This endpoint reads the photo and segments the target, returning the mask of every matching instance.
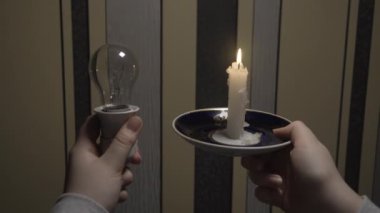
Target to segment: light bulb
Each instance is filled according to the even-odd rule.
[[[91,59],[89,68],[93,81],[98,89],[103,102],[103,111],[127,110],[129,108],[131,95],[133,87],[138,75],[138,70],[137,63],[132,53],[127,48],[117,45],[106,44],[102,46],[96,51]]]
[[[139,111],[139,107],[130,104],[130,100],[133,87],[138,75],[138,69],[136,61],[132,53],[127,48],[117,45],[111,45],[107,44],[100,47],[94,54],[90,61],[89,70],[94,84],[96,85],[102,100],[102,105],[94,108],[94,111],[100,122],[101,135],[100,136],[100,151],[104,152],[111,143],[122,125],[132,116],[136,115]],[[127,157],[130,159],[138,149],[137,147],[137,143],[135,143]]]

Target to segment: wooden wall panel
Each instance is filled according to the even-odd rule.
[[[107,32],[106,31],[106,2],[103,0],[89,0],[89,30],[90,38],[89,36],[90,50],[90,56],[92,56],[97,49],[103,45],[107,43],[106,36]],[[91,81],[91,107],[92,109],[102,104],[101,98],[98,90],[95,85]]]
[[[162,212],[169,213],[175,213],[179,212],[188,213],[193,213],[194,197],[194,147],[176,135],[172,128],[172,122],[175,117],[187,111],[195,110],[195,95],[196,51],[196,12],[197,6],[196,1],[188,0],[183,1],[171,0],[163,0],[163,7],[163,83],[163,118],[162,122],[163,134],[163,142],[162,165],[163,169],[162,204]]]
[[[252,63],[251,74],[251,87],[250,106],[254,109],[275,113],[276,111],[277,84],[279,40],[280,30],[281,4],[281,0],[255,0],[254,12],[253,35]],[[255,185],[248,179],[247,198],[247,212],[258,213],[270,212],[269,206],[257,200],[254,194]]]
[[[344,135],[340,137],[341,125],[345,127],[342,132],[347,133],[348,120],[341,116],[348,116],[349,112],[350,83],[352,72],[353,51],[355,43],[355,30],[350,30],[346,27],[355,27],[356,20],[354,12],[350,11],[349,1],[283,1],[282,16],[279,72],[278,79],[278,86],[277,113],[293,120],[302,120],[310,127],[321,141],[326,145],[333,157],[337,158],[340,152],[345,157],[342,147],[345,147]],[[342,165],[344,169],[344,158],[339,158]],[[358,8],[353,5],[353,11]],[[343,145],[339,148],[340,140]],[[349,17],[350,13],[354,16]]]
[[[1,75],[0,79],[1,103],[0,135],[1,139],[0,148],[0,167],[2,168],[0,185],[1,193],[1,201],[0,212],[48,212],[63,188],[65,154],[64,149],[64,120],[62,68],[61,53],[60,5],[58,1],[39,0],[33,1],[19,1],[3,0],[0,4],[0,26],[2,27],[0,39],[0,55]]]
[[[238,0],[218,0],[206,1],[198,0],[197,25],[197,47],[196,94],[196,108],[223,107],[227,106],[228,94],[227,77],[226,68],[230,67],[231,62],[236,60]],[[232,210],[233,158],[216,153],[211,152],[200,149],[196,149],[195,156],[195,174],[194,211],[198,213],[217,212],[224,213],[228,213]]]
[[[118,210],[118,212],[128,211],[129,212],[149,212],[153,213],[161,211],[161,103],[161,1],[157,0],[125,1],[121,0],[116,0],[112,1],[107,1],[107,43],[120,44],[130,49],[138,60],[139,76],[134,87],[132,102],[141,108],[139,115],[144,119],[144,130],[139,139],[139,146],[144,159],[141,166],[133,170],[135,176],[135,181],[129,188],[130,197],[128,203],[123,204]]]
[[[252,34],[252,28],[244,28],[250,24],[255,28],[253,47],[246,50],[248,57],[253,59],[252,82],[252,108],[275,111],[277,102],[277,113],[293,120],[300,119],[310,126],[320,139],[329,149],[336,160],[341,173],[344,173],[345,162],[353,62],[356,34],[358,0],[333,2],[329,1],[295,1],[283,3],[282,11],[280,10],[280,1],[256,1],[256,6],[261,4],[262,10],[254,9],[262,13],[262,20],[258,19],[251,23],[244,23],[251,15],[260,18],[259,14],[249,14],[247,6],[253,3],[240,0],[238,38],[238,46],[250,46],[250,42],[246,35]],[[171,131],[170,124],[175,115],[195,107],[191,97],[195,96],[193,89],[195,81],[195,47],[195,2],[180,4],[171,0],[166,0],[161,3],[164,9],[162,26],[163,34],[163,115],[162,119],[163,137],[163,180],[163,212],[177,211],[182,207],[186,206],[187,211],[192,212],[192,192],[193,176],[193,147],[179,140]],[[122,43],[137,50],[144,45],[134,40],[140,29],[135,23],[150,25],[141,17],[123,21],[124,25],[117,24],[116,17],[123,18],[136,13],[127,9],[144,3],[111,3],[114,7],[107,17],[114,17],[108,29],[109,41]],[[235,159],[232,205],[233,211],[245,211],[244,205],[242,187],[245,188],[245,181],[238,180],[244,176],[244,170],[239,170],[239,159]],[[247,212],[269,212],[268,207],[254,200],[252,186],[249,186]],[[188,155],[181,164],[186,166],[180,167],[170,159]],[[362,185],[366,190],[371,186],[366,178],[361,178]],[[280,23],[282,24],[281,29],[280,46],[274,41],[277,37]],[[280,60],[277,74],[277,49],[280,48]],[[156,4],[145,7],[157,11]],[[180,103],[174,106],[173,101],[181,99]],[[247,65],[252,62],[244,59]],[[179,26],[179,22],[188,24]],[[281,22],[278,17],[282,13]],[[369,173],[365,170],[362,175]],[[143,17],[150,16],[144,13]]]
[[[371,45],[374,13],[374,1],[372,0],[367,1],[359,1],[359,2],[356,36],[355,53],[352,86],[350,101],[351,103],[350,107],[349,124],[347,146],[347,152],[345,174],[345,181],[357,192],[359,188],[361,164],[361,152],[364,147],[363,141],[365,120],[366,102],[367,89],[370,64]]]
[[[376,151],[376,145],[380,146],[377,142],[379,122],[380,106],[380,97],[379,93],[380,89],[380,64],[379,60],[380,56],[380,4],[375,4],[375,11],[373,26],[370,56],[367,91],[366,97],[365,110],[362,150],[360,166],[359,193],[370,196],[380,192],[373,191],[374,181],[378,181],[380,172],[375,170],[376,154],[379,159],[380,153]]]
[[[380,166],[380,126],[380,112],[378,118],[378,123],[377,142],[376,153],[375,170],[373,186],[373,191],[372,198],[374,202],[377,206],[380,206]]]
[[[72,28],[72,23],[71,0],[63,0],[61,2],[62,6],[61,11],[62,9],[62,48],[63,56],[62,61],[64,72],[63,80],[64,84],[65,106],[65,113],[66,123],[65,121],[66,129],[66,150],[74,144],[76,138],[75,133],[75,118],[74,95],[74,89],[73,56],[73,51]]]
[[[359,0],[351,0],[348,10],[347,16],[347,25],[346,50],[344,54],[345,57],[343,74],[342,81],[343,85],[342,86],[341,96],[340,129],[338,135],[339,139],[338,143],[337,158],[336,157],[337,166],[342,176],[345,174],[346,158],[347,146],[348,134],[349,122],[350,106],[351,102],[350,101],[352,84],[354,61],[355,53],[356,35],[358,12]]]
[[[243,58],[242,59],[244,64],[248,70],[252,71],[251,67],[252,63],[252,41],[254,14],[254,0],[238,0],[238,16],[237,47],[242,49]],[[246,199],[247,193],[247,173],[245,169],[241,166],[241,157],[235,157],[233,167],[233,178],[232,205],[232,212],[246,212],[246,208],[248,200]],[[247,91],[250,91],[249,87]],[[250,84],[247,85],[250,87]]]
[[[372,114],[373,117],[377,117],[377,136],[376,134],[377,140],[376,149],[371,151],[375,151],[375,169],[373,179],[372,198],[375,203],[380,207],[380,106],[379,102],[380,100],[379,96],[380,86],[380,71],[379,73],[380,67],[380,62],[378,59],[380,56],[380,4],[376,3],[375,6],[374,26],[372,38],[373,38],[372,42],[371,63],[370,67],[371,67],[369,79],[369,91],[372,91],[371,95],[373,103],[366,102],[370,105],[374,104],[375,108],[377,100],[377,114]],[[370,127],[373,131],[372,127]]]
[[[279,78],[278,87],[278,113],[292,120],[303,120],[314,132],[318,137],[328,148],[333,156],[336,157],[338,135],[341,91],[345,45],[347,8],[348,6],[348,1],[314,1],[308,0],[306,1],[285,1],[283,5],[280,56]]]
[[[90,38],[89,25],[89,11],[88,0],[83,0],[79,1],[72,1],[71,7],[72,13],[72,34],[73,66],[74,88],[75,121],[75,126],[76,136],[79,132],[81,127],[87,118],[91,113],[91,102],[90,79],[88,70],[88,66],[90,57],[89,36]]]

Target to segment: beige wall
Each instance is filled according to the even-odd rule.
[[[279,73],[278,102],[278,113],[293,119],[305,121],[328,148],[337,161],[337,165],[340,171],[344,176],[346,152],[353,68],[355,49],[358,0],[351,1],[350,16],[348,22],[346,60],[344,65],[346,18],[348,6],[348,1],[339,1],[333,2],[327,1],[300,1],[284,2],[282,21],[281,50]],[[363,141],[363,149],[362,153],[359,190],[361,194],[372,195],[372,189],[375,149],[378,122],[377,118],[379,111],[379,98],[375,96],[374,91],[379,91],[380,80],[375,69],[379,70],[378,65],[374,59],[379,57],[378,39],[374,39],[372,46],[371,66],[367,97],[367,103]],[[341,118],[338,117],[341,108]],[[339,102],[342,94],[342,103]]]
[[[193,212],[194,181],[194,147],[184,141],[174,134],[171,125],[172,120],[178,115],[186,111],[195,109],[195,100],[196,46],[196,1],[187,0],[183,1],[169,0],[163,0],[163,32],[162,37],[163,71],[163,118],[162,123],[163,127],[162,174],[162,202],[162,206],[163,212],[171,213],[178,212],[190,213]]]
[[[63,35],[65,51],[64,56],[66,69],[62,71],[61,60],[61,41],[59,13],[60,8],[57,2],[44,0],[30,1],[16,1],[5,0],[1,1],[0,22],[2,28],[0,62],[2,68],[0,81],[1,105],[0,135],[3,141],[0,145],[0,161],[3,168],[0,187],[2,191],[0,212],[23,212],[32,210],[36,212],[47,212],[62,189],[64,170],[64,125],[63,89],[66,95],[66,119],[68,143],[72,144],[74,140],[74,121],[71,41],[70,0],[63,1],[64,29]],[[346,141],[355,39],[358,0],[352,0],[351,7],[350,26],[347,49],[346,74],[342,79],[347,6],[347,1],[300,1],[284,1],[283,5],[278,94],[278,113],[291,119],[303,120],[310,126],[338,160],[339,170],[344,173]],[[194,164],[194,148],[173,134],[171,123],[175,115],[195,108],[196,2],[165,0],[163,4],[163,121],[163,175],[162,198],[163,212],[193,212]],[[374,58],[379,58],[379,27],[374,30],[371,68],[368,89],[365,127],[360,189],[362,193],[371,194],[373,168],[363,165],[373,165],[376,128],[378,121],[374,120],[379,112],[379,99],[376,92],[379,91],[379,65]],[[90,1],[90,32],[91,52],[104,43],[106,38],[104,1]],[[240,0],[239,14],[238,45],[246,49],[247,59],[251,53],[252,14],[250,12],[253,2]],[[233,212],[245,212],[245,171],[238,167],[240,163],[238,157],[235,161],[233,199]],[[342,83],[343,87],[342,117],[339,121],[340,102]],[[379,22],[379,5],[377,3],[375,24]],[[98,103],[97,97],[93,94],[93,106]],[[339,130],[341,135],[338,147],[338,134]],[[64,77],[66,86],[61,85]],[[248,67],[251,61],[245,61]],[[19,205],[21,199],[24,205]]]
[[[61,56],[60,8],[59,1],[38,0],[34,1],[20,1],[2,0],[0,10],[0,25],[2,29],[0,39],[0,54],[1,76],[0,80],[1,102],[0,136],[2,140],[0,144],[0,167],[2,168],[0,185],[1,191],[1,212],[48,212],[58,195],[62,192],[64,176],[64,114],[62,77],[65,76],[68,83],[72,82],[69,74],[63,74]],[[70,128],[68,139],[72,138],[73,132]],[[68,105],[68,115],[74,111]],[[68,1],[64,1],[64,8],[68,8]],[[67,94],[72,96],[71,90],[67,88]],[[67,119],[69,124],[73,121],[72,117]],[[70,33],[65,32],[65,40]],[[64,15],[67,19],[68,15],[65,11]],[[70,23],[64,22],[68,28]]]
[[[334,157],[337,149],[337,139],[339,117],[340,103],[345,41],[345,32],[347,8],[347,2],[337,1],[295,1],[283,3],[279,74],[278,83],[278,113],[292,120],[302,120],[313,129],[320,139],[329,149]]]
[[[329,149],[331,153],[337,160],[338,168],[343,175],[344,173],[346,153],[349,115],[351,95],[352,78],[355,48],[358,6],[359,1],[353,0],[351,4],[347,35],[347,48],[345,50],[346,19],[348,7],[348,1],[333,2],[329,1],[300,1],[284,2],[283,6],[281,40],[278,95],[278,113],[295,120],[303,120],[309,125],[319,138]],[[374,30],[371,54],[371,59],[367,92],[360,176],[359,192],[371,196],[372,190],[378,121],[379,107],[379,97],[375,91],[379,91],[379,66],[375,58],[379,58],[378,32],[379,7],[376,3]],[[346,50],[346,61],[344,61],[345,51]],[[341,118],[338,117],[341,109]],[[338,133],[341,139],[338,142]],[[342,106],[340,101],[342,95]]]
[[[346,26],[348,7],[348,1],[313,1],[283,1],[282,16],[281,37],[277,108],[278,113],[293,120],[302,120],[313,129],[320,139],[329,149],[331,153],[336,159],[339,170],[344,174],[346,145],[347,139],[353,65],[355,46],[358,0],[351,1],[347,35],[347,50],[346,45]],[[188,45],[175,40],[193,41],[193,37],[175,33],[182,31],[187,32],[188,28],[176,25],[170,18],[177,19],[183,16],[184,9],[176,7],[176,14],[171,11],[175,5],[169,5],[170,1],[164,4],[164,79],[175,79],[178,69],[185,63],[170,51]],[[240,0],[239,5],[239,10],[238,46],[251,47],[249,36],[252,29],[252,20],[248,10],[253,10],[249,2]],[[193,106],[189,102],[186,106],[174,106],[171,101],[179,99],[178,94],[167,92],[164,95],[164,119],[169,119],[164,122],[164,143],[177,145],[178,139],[168,137],[171,130],[169,124],[172,118],[168,115],[177,110],[177,114],[187,110]],[[245,194],[241,189],[247,184],[243,181],[236,181],[244,175],[244,171],[237,169],[239,165],[239,159],[235,160],[233,203],[234,212],[243,212],[245,202],[244,198]],[[372,168],[362,166],[361,179],[361,190],[370,194],[372,182]],[[363,155],[363,161],[373,164],[374,148],[374,139],[369,144],[365,141],[364,150],[372,154]],[[164,209],[173,211],[176,201],[180,199],[164,193]],[[366,120],[377,117],[378,105],[370,103],[366,115]],[[164,80],[164,88],[178,91],[183,85]],[[168,171],[164,170],[164,190],[175,190],[171,186],[177,185],[171,181],[165,182],[165,177],[170,177]],[[376,65],[374,61],[371,70],[370,91],[374,91],[374,82],[378,82],[377,76],[373,75]],[[366,129],[366,138],[376,135],[375,126],[371,129]],[[377,99],[370,92],[367,102],[375,103]],[[164,158],[169,159],[174,155],[164,149]],[[165,168],[178,168],[179,164],[171,162],[171,167]],[[376,57],[377,53],[374,49],[372,58]],[[192,75],[190,70],[186,70],[186,75]],[[251,49],[246,50],[249,59]],[[191,199],[184,204],[190,205]],[[186,183],[182,179],[178,182]],[[166,141],[175,139],[175,142]],[[168,163],[164,159],[164,165]],[[181,204],[186,201],[180,200]],[[184,189],[180,187],[177,191]]]
[[[193,212],[194,178],[194,147],[190,145],[175,135],[172,129],[171,124],[175,116],[187,111],[195,109],[196,38],[196,26],[197,6],[195,1],[183,1],[179,2],[171,0],[165,0],[163,3],[163,212]],[[244,49],[244,61],[246,65],[250,65],[250,58],[251,35],[252,31],[251,27],[253,3],[252,1],[241,0],[240,4],[238,45]],[[233,212],[245,212],[246,179],[245,172],[240,166],[240,158],[235,158],[234,162],[233,205],[232,203]]]
[[[100,47],[106,43],[106,2],[103,0],[90,0],[89,3],[89,30],[90,38],[89,36],[90,48],[90,56]],[[95,108],[101,104],[101,99],[98,91],[94,84],[93,84],[91,80],[91,108]]]
[[[346,140],[351,89],[353,59],[354,53],[358,0],[352,0],[351,5],[348,36],[347,57],[344,79],[343,78],[343,63],[345,43],[346,18],[348,6],[348,1],[331,2],[327,1],[296,1],[288,2],[284,1],[283,5],[278,94],[278,113],[295,120],[303,120],[311,127],[330,150],[335,157],[339,157],[338,164],[340,171],[344,173]],[[171,126],[171,122],[175,116],[183,112],[194,109],[195,105],[195,75],[196,19],[196,2],[192,1],[178,2],[170,0],[164,0],[163,5],[163,42],[162,46],[163,50],[163,149],[163,212],[170,212],[185,211],[192,212],[193,205],[194,151],[192,147],[174,135]],[[238,45],[245,49],[245,63],[250,67],[251,42],[253,1],[239,0]],[[104,4],[100,1],[90,3],[90,39],[92,52],[105,41],[105,15],[103,11]],[[240,163],[238,157],[235,161],[233,197],[233,212],[244,212],[245,202],[245,172],[238,167]],[[340,121],[339,117],[341,91],[343,96],[342,116]],[[97,99],[96,94],[92,96],[95,104]],[[340,132],[340,139],[338,147],[338,132]],[[341,125],[339,130],[339,121]]]

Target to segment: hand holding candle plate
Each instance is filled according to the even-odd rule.
[[[229,92],[228,95],[228,108],[221,108],[201,109],[185,113],[177,117],[173,122],[173,127],[176,133],[197,147],[205,150],[212,151],[222,154],[234,156],[242,156],[258,154],[273,151],[281,148],[290,144],[290,141],[283,141],[274,136],[273,129],[285,126],[291,122],[289,120],[273,114],[252,110],[246,110],[246,106],[248,102],[247,93],[247,81],[248,71],[242,62],[242,56],[241,49],[238,49],[237,58],[227,70],[229,76],[228,81]]]
[[[206,109],[200,109],[184,113],[175,118],[173,122],[173,128],[178,135],[185,139],[196,147],[205,150],[215,152],[219,154],[231,156],[244,156],[253,155],[270,152],[283,148],[291,143],[288,141],[284,141],[279,139],[273,134],[272,129],[283,127],[290,123],[290,121],[284,118],[274,114],[253,110],[247,109],[245,115],[245,123],[244,131],[252,133],[261,133],[260,140],[257,144],[253,145],[231,145],[219,142],[213,139],[213,135],[216,131],[225,129],[227,124],[228,110],[227,108],[210,108]]]

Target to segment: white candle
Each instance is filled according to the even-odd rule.
[[[239,49],[237,55],[237,61],[232,63],[232,65],[226,70],[229,75],[228,82],[229,89],[228,98],[228,107],[227,130],[227,134],[229,138],[235,139],[239,139],[243,132],[243,128],[245,119],[246,106],[248,102],[247,93],[247,77],[248,73],[247,68],[245,68],[242,62],[242,58],[241,49]]]

